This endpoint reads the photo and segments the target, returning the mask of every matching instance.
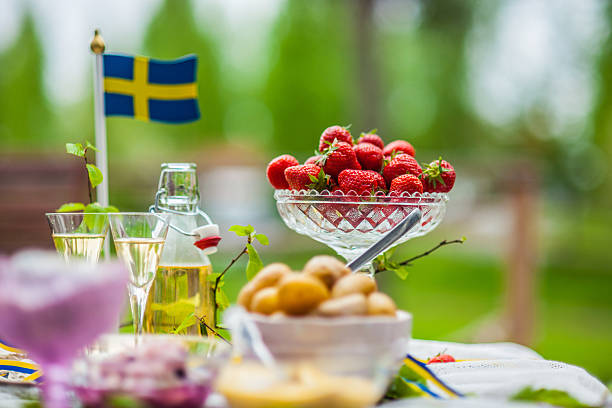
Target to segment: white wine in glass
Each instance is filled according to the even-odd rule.
[[[110,225],[118,257],[124,262],[130,273],[130,280],[128,287],[130,302],[134,324],[136,345],[138,344],[140,335],[142,334],[146,303],[155,275],[168,231],[168,215],[148,213],[114,213],[110,216]]]
[[[97,263],[103,247],[109,224],[107,214],[103,213],[46,213],[47,220],[51,229],[53,241],[57,251],[61,254],[66,261],[69,262],[74,259],[84,259],[90,263]]]
[[[60,234],[52,234],[52,236],[57,252],[61,254],[65,260],[69,260],[72,258],[83,258],[89,262],[94,263],[98,261],[104,242],[106,235],[84,234],[74,234],[68,233],[64,234],[58,233]]]
[[[121,238],[115,240],[115,245],[118,257],[122,259],[129,269],[131,282],[134,286],[141,288],[151,284],[154,277],[161,254],[164,243],[164,239],[150,238]]]

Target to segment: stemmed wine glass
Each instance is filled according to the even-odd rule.
[[[114,213],[109,215],[110,219],[110,225],[118,257],[125,263],[130,273],[130,280],[128,287],[130,302],[134,324],[136,344],[142,333],[145,309],[148,295],[157,269],[169,226],[169,214],[139,213]]]
[[[107,213],[91,213],[75,212],[73,213],[47,213],[46,215],[52,234],[53,241],[57,251],[69,262],[77,258],[84,258],[87,262],[92,263],[98,262],[99,258],[109,226]]]

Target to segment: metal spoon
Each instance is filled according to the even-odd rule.
[[[404,235],[420,222],[422,215],[421,211],[418,209],[414,209],[410,214],[395,227],[379,240],[367,249],[359,256],[347,264],[347,267],[354,272],[359,270],[363,266],[374,259],[374,258],[387,249],[396,241]]]

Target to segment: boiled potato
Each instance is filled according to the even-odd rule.
[[[311,258],[304,267],[303,272],[304,273],[319,279],[329,288],[333,286],[337,280],[346,275],[350,274],[350,269],[341,261],[334,257],[326,255],[322,255]]]
[[[250,306],[254,295],[257,291],[257,287],[252,283],[254,282],[250,282],[243,286],[239,293],[237,301],[238,304],[248,310],[250,310]]]
[[[287,265],[280,263],[272,263],[265,267],[248,283],[243,287],[239,293],[237,303],[250,311],[251,303],[254,295],[260,290],[264,288],[274,286],[287,274],[291,273],[291,269]]]
[[[286,265],[282,263],[273,263],[266,266],[259,271],[251,281],[257,288],[257,290],[266,287],[274,286],[287,274],[291,273],[291,269]]]
[[[377,291],[377,285],[373,278],[361,273],[355,273],[343,277],[336,282],[332,289],[332,297],[336,298],[355,293],[361,293],[367,296],[371,293]]]
[[[254,311],[252,312],[268,315],[275,313],[279,310],[278,293],[278,287],[268,287],[262,289],[255,293],[252,299],[249,310]]]
[[[329,297],[329,292],[326,286],[320,280],[304,274],[297,273],[293,273],[284,277],[279,284],[278,289],[279,306],[281,310],[290,315],[303,315],[308,313],[315,308],[320,303]]]
[[[386,315],[395,316],[397,308],[394,301],[389,296],[384,293],[380,292],[374,292],[369,295],[367,299],[367,313],[370,315]]]
[[[337,298],[332,298],[321,303],[317,308],[317,313],[320,315],[329,317],[353,315],[363,315],[367,314],[368,310],[366,296],[361,293],[352,294]]]

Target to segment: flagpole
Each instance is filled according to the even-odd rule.
[[[96,155],[96,165],[100,170],[103,176],[102,183],[97,186],[97,200],[101,206],[105,207],[109,205],[108,168],[106,126],[104,108],[103,69],[103,55],[105,48],[105,43],[97,28],[96,28],[90,47],[95,55],[94,78],[94,115]],[[106,239],[104,248],[105,258],[108,259],[110,252],[109,239]]]

